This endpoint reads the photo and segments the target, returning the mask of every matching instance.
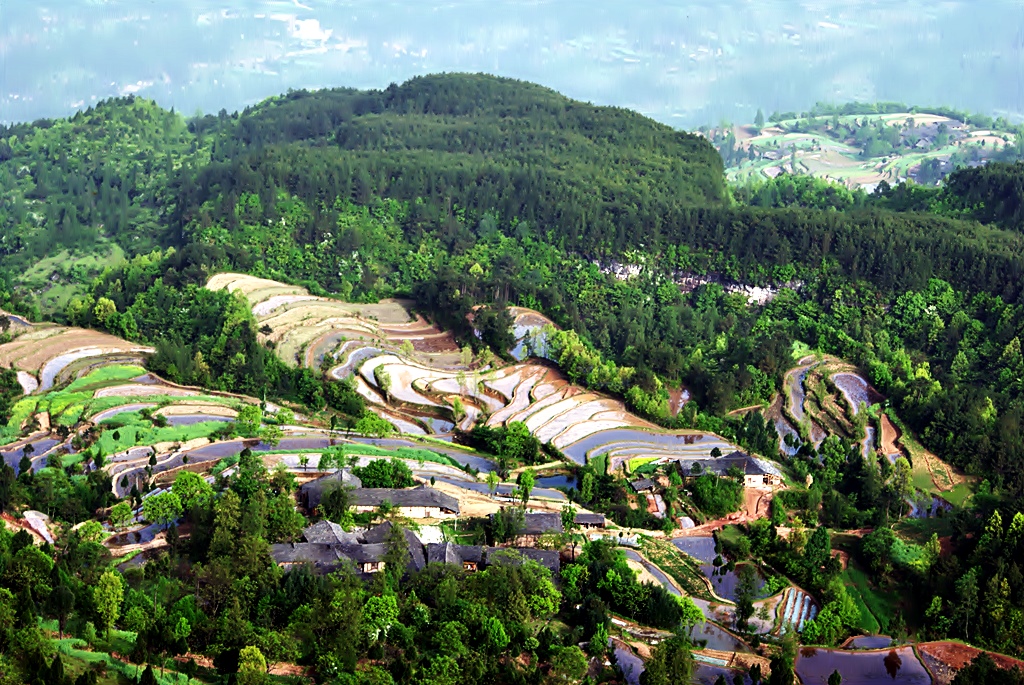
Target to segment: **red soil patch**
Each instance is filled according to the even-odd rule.
[[[921,652],[930,656],[954,669],[958,670],[966,666],[972,661],[983,651],[974,647],[954,642],[931,642],[918,644],[918,648]],[[1024,670],[1024,661],[993,652],[987,653],[999,667],[1008,669],[1016,667]]]
[[[668,388],[670,411],[672,416],[676,416],[685,404],[690,398],[690,392],[684,387],[681,386],[676,388]]]
[[[5,512],[3,512],[0,516],[5,523],[18,529],[24,530],[32,536],[33,540],[36,545],[42,545],[45,541],[40,534],[33,529],[27,522],[25,519],[18,519]]]
[[[902,454],[902,450],[897,443],[902,434],[886,414],[882,413],[881,418],[881,430],[882,428],[881,443],[883,454]]]

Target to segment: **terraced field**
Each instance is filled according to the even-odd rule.
[[[570,384],[561,372],[541,358],[546,350],[543,329],[552,323],[542,315],[528,308],[512,307],[516,344],[511,353],[519,362],[505,367],[488,367],[462,357],[450,335],[409,314],[403,302],[393,301],[374,305],[352,304],[313,296],[301,288],[238,274],[221,274],[213,277],[206,287],[244,293],[251,305],[265,342],[270,342],[286,363],[326,369],[329,377],[339,380],[350,378],[373,411],[391,422],[402,434],[447,436],[456,425],[464,431],[479,423],[494,427],[521,421],[540,441],[553,445],[581,464],[591,456],[606,455],[614,469],[637,455],[665,461],[682,457],[707,458],[716,447],[725,455],[737,448],[714,435],[690,431],[666,432],[628,412],[623,401]]]
[[[15,340],[0,346],[0,364],[18,370],[19,381],[26,393],[41,392],[49,390],[84,368],[95,367],[117,362],[131,362],[140,363],[145,356],[153,352],[152,348],[136,345],[116,337],[95,331],[48,324],[17,327]]]
[[[768,417],[774,421],[780,437],[780,450],[792,456],[798,449],[785,443],[785,435],[791,435],[801,441],[809,441],[818,447],[827,435],[836,435],[860,443],[865,458],[871,458],[878,452],[894,463],[899,456],[906,456],[912,464],[914,485],[922,492],[957,504],[969,493],[967,478],[926,450],[910,435],[897,425],[899,421],[891,409],[883,411],[882,404],[885,398],[877,392],[857,369],[834,357],[804,357],[785,376],[785,394],[769,408]]]
[[[407,304],[393,299],[374,304],[347,303],[332,299],[314,296],[303,288],[241,274],[227,273],[212,277],[206,287],[212,290],[224,289],[245,295],[260,326],[261,342],[271,342],[284,362],[294,366],[302,365],[314,368],[343,366],[353,356],[366,355],[361,350],[369,348],[399,349],[406,342],[411,345],[415,358],[443,366],[457,366],[459,361],[459,350],[450,334],[439,330],[419,317],[410,316]]]

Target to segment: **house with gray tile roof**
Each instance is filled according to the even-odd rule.
[[[310,511],[314,511],[327,491],[338,487],[361,488],[361,482],[359,478],[347,470],[343,469],[326,475],[302,485],[299,490],[300,496],[300,501],[304,502],[306,507]]]
[[[457,499],[432,487],[421,485],[417,487],[404,489],[362,488],[353,490],[350,494],[351,507],[354,512],[361,513],[374,512],[384,501],[388,502],[404,516],[414,519],[434,518],[439,519],[455,517],[460,513],[459,503]]]

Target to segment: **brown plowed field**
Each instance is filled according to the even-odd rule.
[[[978,656],[983,650],[956,642],[932,642],[918,644],[917,649],[926,657],[925,664],[933,660],[954,672],[966,666]],[[999,667],[1009,669],[1016,667],[1024,670],[1024,661],[993,652],[987,653]],[[952,673],[933,673],[937,682],[948,682],[947,678],[951,679]]]

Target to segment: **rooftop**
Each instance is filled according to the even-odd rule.
[[[305,528],[303,534],[306,541],[310,543],[331,544],[354,544],[359,542],[359,532],[346,532],[337,524],[327,520],[323,520]]]
[[[315,509],[319,504],[325,492],[331,488],[342,487],[361,488],[361,482],[359,478],[346,470],[340,470],[323,476],[301,486],[300,493],[305,499],[309,510]]]
[[[351,504],[358,506],[378,506],[386,500],[396,507],[435,507],[448,510],[458,514],[460,510],[458,499],[430,487],[423,485],[413,488],[405,489],[361,488],[351,491]]]

